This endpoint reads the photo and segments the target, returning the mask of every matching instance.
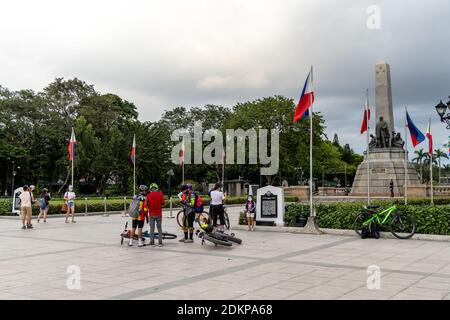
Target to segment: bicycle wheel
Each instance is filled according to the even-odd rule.
[[[230,235],[223,233],[225,234],[221,234],[226,237],[229,241],[234,242],[238,244],[241,244],[242,243],[242,239],[238,238],[234,236]]]
[[[209,220],[211,219],[209,214],[205,211],[200,213],[197,215],[197,221],[199,225],[202,224],[207,223],[205,224],[210,224],[211,221]]]
[[[415,223],[411,216],[404,214],[402,214],[398,212],[392,218],[390,224],[390,230],[392,234],[396,237],[400,239],[408,239],[412,237],[415,233],[416,228]]]
[[[184,211],[182,210],[178,212],[176,218],[178,224],[182,229],[183,227]]]
[[[207,240],[215,244],[226,246],[232,246],[232,243],[230,241],[220,240],[211,236],[207,234],[204,234],[203,237],[203,239]]]
[[[360,213],[355,219],[353,224],[354,230],[360,237],[361,235],[361,230],[362,232],[364,222],[368,219],[368,217],[366,213]]]
[[[177,237],[177,235],[163,232],[162,237],[163,239],[167,239],[171,240],[172,239],[176,239]]]
[[[228,212],[224,212],[224,216],[225,224],[226,229],[229,230],[230,228],[230,224],[229,217],[227,213]]]

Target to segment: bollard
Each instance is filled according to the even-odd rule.
[[[121,216],[126,217],[126,197],[124,197],[124,208],[123,215]]]
[[[87,203],[88,198],[85,198],[85,216],[87,216],[88,210],[88,201]]]
[[[105,217],[109,216],[107,213],[107,199],[108,198],[104,197],[104,215]]]

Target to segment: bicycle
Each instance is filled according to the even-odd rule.
[[[124,230],[121,234],[121,245],[123,245],[124,239],[129,239],[131,235],[131,230],[128,229],[128,222],[126,222]],[[177,237],[177,235],[164,232],[162,234],[162,239],[169,239],[169,240],[178,238]],[[142,237],[145,238],[150,238],[150,234],[149,230],[147,230],[142,233]],[[158,239],[159,234],[160,233],[156,232],[154,234],[155,239]],[[136,233],[134,236],[134,240],[138,240],[138,237]]]
[[[196,230],[196,235],[203,240],[201,243],[203,246],[206,240],[212,242],[216,246],[220,245],[227,246],[232,246],[232,243],[242,244],[242,239],[235,237],[235,233],[227,234],[221,230],[216,227],[208,226],[208,229],[201,228],[201,230]]]
[[[357,216],[354,221],[354,231],[361,237],[361,232],[364,227],[368,227],[370,223],[375,222],[378,226],[382,226],[386,224],[390,217],[389,226],[390,231],[397,239],[410,239],[415,233],[416,227],[415,222],[412,217],[404,213],[399,212],[397,207],[394,205],[379,212],[375,211],[381,207],[379,206],[365,206],[364,211]]]
[[[200,213],[196,213],[195,218],[195,222],[198,222],[199,224],[203,223],[212,224],[212,217],[209,212],[204,211]],[[180,210],[177,214],[177,215],[176,219],[178,224],[182,229],[183,227],[184,210]],[[226,210],[226,207],[224,205],[224,211],[225,227],[228,231],[230,228],[230,222],[228,214]]]

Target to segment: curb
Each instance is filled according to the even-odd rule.
[[[255,229],[256,231],[271,232],[296,233],[294,234],[310,234],[305,231],[304,228],[296,227],[289,227],[273,226],[275,227],[267,226],[256,226]],[[446,235],[417,234],[416,234],[409,240],[441,241],[450,242],[450,236]],[[319,230],[325,234],[360,237],[353,230],[335,229],[330,229],[324,228]],[[401,240],[392,235],[390,232],[380,232],[380,237],[386,239],[396,239]],[[238,230],[247,230],[247,225],[237,225],[232,228]]]

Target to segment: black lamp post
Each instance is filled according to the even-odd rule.
[[[448,108],[450,111],[450,101],[446,103],[445,105],[441,99],[439,104],[435,106],[435,108],[439,116],[440,116],[441,122],[443,122],[447,124],[447,129],[450,129],[450,114],[449,112],[446,116],[445,114],[447,111]]]

